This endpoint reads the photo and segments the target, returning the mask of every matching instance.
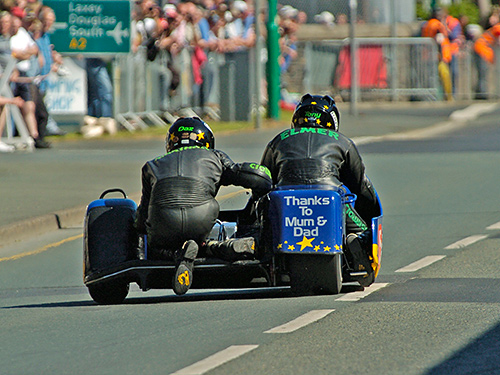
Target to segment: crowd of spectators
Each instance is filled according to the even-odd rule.
[[[193,92],[201,93],[196,98],[202,108],[208,94],[203,86],[210,72],[205,68],[210,54],[223,54],[240,51],[253,47],[256,41],[255,23],[260,22],[260,29],[265,38],[267,8],[256,18],[253,0],[216,0],[168,1],[136,0],[132,9],[132,53],[145,50],[148,60],[155,60],[161,51],[167,54],[166,64],[171,73],[168,95],[175,95],[180,79],[179,67],[171,62],[186,49],[191,57]],[[47,112],[43,99],[47,88],[45,79],[50,72],[62,65],[62,56],[51,49],[49,30],[55,21],[55,13],[40,0],[2,0],[0,4],[1,16],[0,55],[13,57],[19,61],[11,78],[11,88],[16,98],[15,102],[21,111],[29,133],[34,140],[36,148],[50,148],[50,144],[44,139],[46,135],[64,134]],[[281,54],[279,60],[281,71],[285,72],[296,55],[296,33],[301,24],[306,21],[306,14],[290,6],[279,6],[279,25]],[[98,59],[87,59],[87,68],[89,88],[88,121],[101,117],[110,119],[111,100],[103,100],[112,94],[108,86],[92,90],[92,82],[104,82],[95,76],[95,65],[99,62],[100,72],[105,72],[106,63]],[[11,152],[14,147],[0,141],[0,152]],[[5,116],[0,116],[0,136],[5,129]],[[0,100],[0,108],[10,101]]]
[[[55,20],[55,15],[52,9],[35,0],[18,0],[16,1],[2,1],[0,13],[0,55],[2,72],[6,67],[9,59],[14,58],[17,62],[10,78],[10,87],[14,98],[1,97],[0,136],[3,132],[6,124],[5,105],[10,104],[19,107],[29,134],[33,139],[36,148],[50,148],[51,144],[44,139],[47,134],[58,135],[64,134],[51,119],[45,106],[44,98],[47,87],[45,79],[51,71],[57,71],[62,64],[62,56],[52,49],[48,31],[50,30]],[[13,146],[0,141],[0,152],[10,152],[14,150]],[[15,127],[11,132],[15,133],[19,130]]]
[[[262,14],[256,18],[253,0],[212,0],[170,1],[162,7],[153,0],[137,0],[132,13],[136,31],[133,37],[133,52],[137,51],[138,46],[142,45],[153,51],[158,50],[166,50],[175,55],[185,48],[195,49],[199,47],[205,50],[223,53],[236,51],[254,46],[256,37],[255,32],[255,21],[262,23],[261,31],[265,33],[265,23],[267,9],[263,9]],[[278,22],[281,36],[295,32],[300,24],[306,21],[306,14],[290,6],[280,6]],[[154,58],[154,51],[149,57]]]
[[[212,83],[210,68],[206,66],[211,55],[243,51],[254,46],[256,42],[256,22],[259,22],[260,30],[264,37],[267,32],[266,26],[267,14],[266,3],[260,15],[256,16],[253,0],[212,0],[170,1],[162,6],[153,0],[137,0],[133,9],[133,23],[135,31],[132,38],[132,52],[136,53],[140,48],[145,49],[149,60],[155,60],[160,50],[168,54],[167,67],[172,74],[168,91],[170,95],[174,95],[180,82],[180,72],[173,62],[179,54],[186,50],[190,53],[193,82],[193,92],[200,92],[193,105],[203,107],[211,89],[207,86]],[[298,29],[306,20],[306,14],[290,6],[280,6],[278,14],[279,32],[281,53],[279,62],[282,73],[287,70],[292,59],[296,58],[296,34]]]
[[[212,82],[210,69],[207,63],[212,54],[226,54],[245,50],[254,47],[256,40],[256,21],[263,38],[266,38],[267,2],[263,2],[261,14],[255,14],[254,0],[136,0],[132,6],[132,53],[144,53],[150,61],[157,59],[159,54],[164,54],[168,57],[162,60],[171,74],[167,94],[174,97],[181,80],[182,69],[187,67],[174,64],[177,56],[187,51],[190,57],[189,66],[192,78],[193,106],[203,107],[209,95]],[[2,0],[0,4],[0,56],[12,56],[19,61],[11,78],[11,87],[16,101],[0,99],[0,109],[7,104],[14,104],[20,108],[29,132],[38,148],[47,148],[51,145],[44,140],[45,135],[63,134],[46,111],[43,98],[47,87],[44,79],[50,72],[58,69],[62,63],[62,57],[51,48],[49,31],[55,19],[54,12],[39,0]],[[435,37],[440,47],[440,57],[449,72],[449,87],[445,91],[450,99],[454,94],[457,86],[456,56],[464,42],[470,39],[477,40],[476,52],[486,63],[491,63],[488,35],[496,32],[499,27],[493,28],[499,15],[492,14],[489,26],[485,28],[490,34],[468,36],[465,19],[454,19],[443,9],[435,14],[423,26],[421,35]],[[112,96],[111,81],[102,79],[106,72],[106,62],[87,58],[87,70],[89,86],[88,118],[94,120],[99,117],[108,120],[112,117]],[[297,31],[307,20],[306,13],[287,5],[279,5],[277,16],[280,48],[279,63],[281,74],[286,73],[297,54]],[[311,21],[330,27],[346,23],[348,18],[343,14],[334,15],[324,10]],[[12,147],[0,141],[0,152],[12,151]],[[109,82],[105,87],[92,89],[92,82]],[[5,115],[0,117],[0,136],[5,129]],[[480,85],[484,84],[483,73],[480,77]],[[483,92],[484,88],[480,87],[477,92]],[[94,92],[104,92],[96,96]]]

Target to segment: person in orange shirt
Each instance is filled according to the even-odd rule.
[[[452,84],[450,75],[449,64],[452,59],[450,42],[446,26],[440,21],[442,15],[442,11],[439,7],[433,10],[433,11],[429,20],[424,23],[421,30],[421,36],[432,38],[436,41],[439,49],[439,56],[438,71],[443,87],[444,92],[447,100],[452,100]]]
[[[446,28],[450,44],[449,46],[450,54],[450,60],[449,64],[451,76],[452,84],[452,89],[454,95],[458,85],[458,57],[459,51],[465,40],[465,38],[460,20],[456,18],[449,14],[447,9],[444,7],[441,16],[441,20]]]
[[[488,64],[494,64],[495,58],[494,47],[499,44],[500,30],[500,17],[497,13],[493,13],[489,18],[486,30],[482,34],[474,43],[474,51],[477,57],[478,73],[478,83],[476,91],[476,99],[487,99],[488,95],[487,80]]]
[[[500,23],[498,23],[491,27],[484,32],[476,41],[474,45],[474,49],[476,53],[489,63],[493,64],[495,60],[495,56],[493,48],[494,46],[499,44],[500,30]]]

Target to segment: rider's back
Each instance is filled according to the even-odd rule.
[[[262,164],[269,168],[273,177],[274,184],[278,186],[287,185],[299,185],[303,184],[330,185],[338,186],[343,183],[356,191],[363,177],[364,169],[360,156],[352,141],[342,134],[329,129],[304,127],[299,129],[288,129],[277,135],[268,145],[262,159]]]

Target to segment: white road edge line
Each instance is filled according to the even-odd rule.
[[[297,330],[307,325],[323,318],[327,315],[334,311],[334,309],[325,309],[323,310],[313,310],[308,312],[289,322],[266,331],[263,333],[289,333]]]
[[[399,269],[394,272],[414,272],[423,268],[446,257],[445,255],[436,255],[432,256],[427,256],[419,260]]]
[[[464,248],[467,246],[482,240],[488,237],[487,235],[474,235],[465,238],[449,245],[444,248],[446,250],[451,250]]]
[[[233,345],[200,361],[182,369],[171,374],[174,375],[200,375],[205,373],[250,351],[256,349],[259,345]]]
[[[453,121],[472,121],[476,119],[481,115],[485,113],[490,113],[498,107],[498,103],[475,103],[461,110],[457,110],[450,114],[449,118]]]
[[[500,228],[500,222],[498,222],[496,223],[491,225],[486,228],[488,230],[499,230]]]
[[[353,302],[358,301],[366,297],[372,293],[388,285],[388,283],[374,283],[363,291],[350,293],[336,299],[334,300],[336,301]]]

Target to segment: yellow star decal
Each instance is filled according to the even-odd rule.
[[[328,122],[327,125],[327,127],[331,127],[332,126],[331,122]]]
[[[170,134],[170,140],[173,141],[175,136],[174,134]]]
[[[282,247],[283,247],[281,243],[277,245],[277,249],[282,249]]]
[[[288,249],[293,251],[294,249],[295,251],[295,246],[294,245],[290,245],[289,244]]]
[[[325,246],[324,249],[325,252],[328,252],[332,249],[328,246]]]
[[[303,236],[303,240],[300,242],[296,242],[298,243],[296,244],[301,246],[300,251],[307,247],[312,247],[314,246],[310,243],[316,238],[307,239],[307,237],[305,236]]]
[[[320,246],[318,245],[317,244],[314,248],[314,252],[315,250],[316,252],[320,250]]]
[[[318,103],[316,102],[311,102],[311,104],[316,105]]]
[[[334,246],[335,250],[338,250],[336,251],[340,250],[340,247],[338,245],[336,245]]]
[[[199,133],[196,135],[198,139],[199,140],[204,139],[204,132],[200,132],[202,133]]]
[[[328,109],[328,106],[326,105],[324,105],[324,109]]]
[[[317,119],[316,122],[319,126],[320,124],[320,119]]]

